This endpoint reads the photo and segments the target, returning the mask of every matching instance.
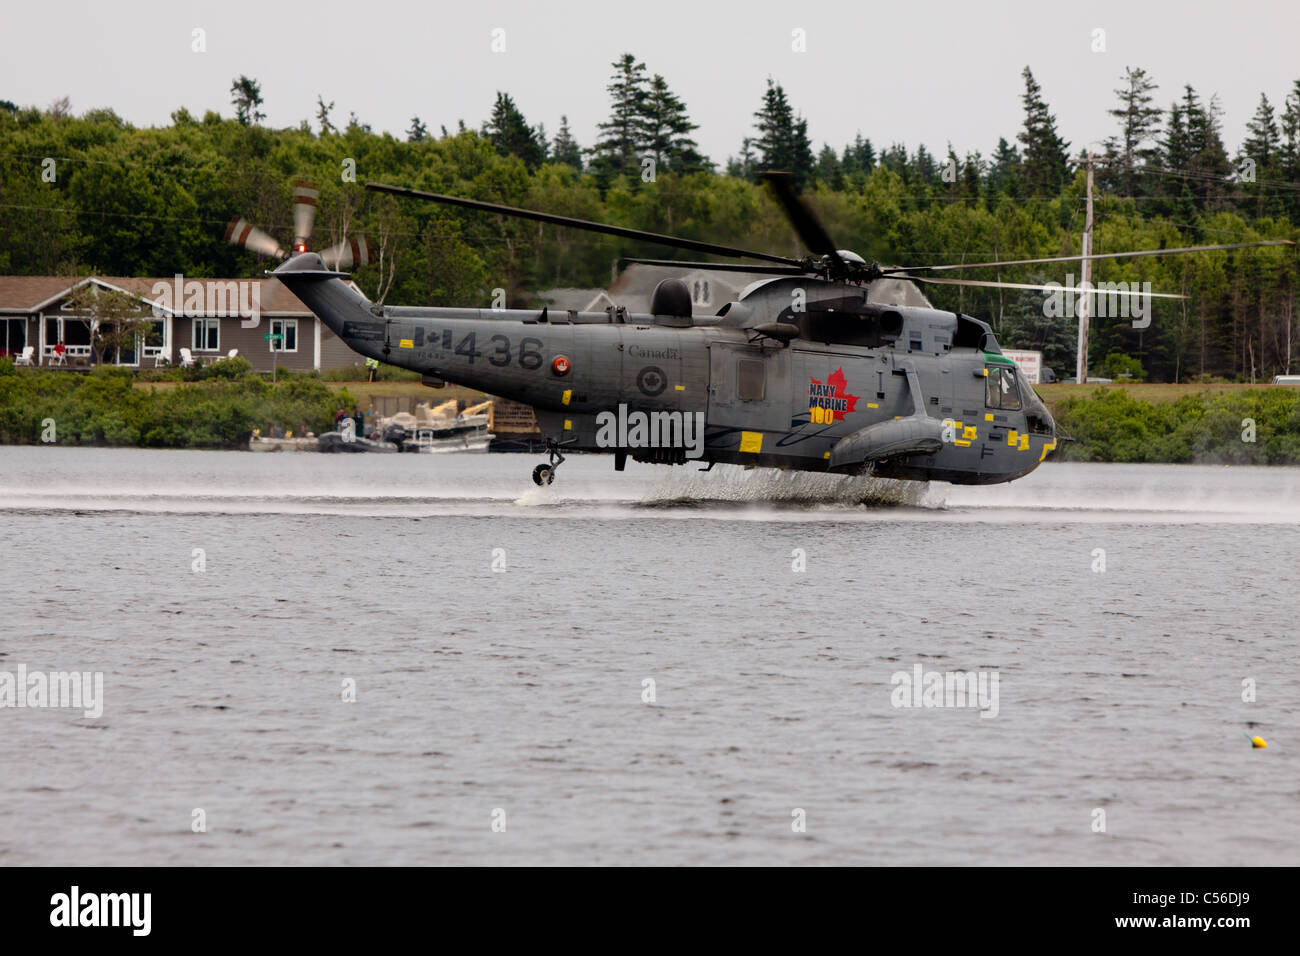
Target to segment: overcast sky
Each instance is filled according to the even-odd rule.
[[[345,122],[350,111],[375,129],[402,135],[416,113],[436,135],[440,124],[478,126],[489,112],[497,89],[511,93],[531,124],[543,122],[552,136],[565,113],[581,146],[590,146],[607,111],[610,62],[626,50],[647,63],[688,105],[702,150],[719,164],[740,150],[769,75],[784,86],[794,107],[807,117],[815,148],[827,141],[838,149],[860,132],[879,146],[899,142],[990,154],[1000,134],[1012,139],[1021,127],[1022,67],[1030,65],[1073,151],[1114,131],[1108,110],[1125,65],[1144,67],[1159,82],[1158,101],[1165,108],[1187,82],[1207,98],[1217,92],[1225,112],[1225,140],[1233,153],[1264,91],[1280,114],[1283,97],[1300,73],[1300,3],[1295,0],[1204,0],[1071,3],[925,0],[890,2],[639,2],[635,0],[508,2],[325,2],[248,4],[134,0],[22,5],[0,0],[5,55],[0,60],[0,99],[43,106],[67,94],[75,112],[108,106],[135,125],[166,125],[177,107],[232,115],[229,86],[238,73],[260,80],[269,127],[292,126],[314,116],[317,93],[336,102],[335,122]],[[194,29],[205,30],[206,53],[191,52]],[[492,52],[493,30],[504,30],[505,52]],[[805,31],[806,53],[792,50],[795,30]],[[1096,30],[1104,30],[1105,52],[1093,52]]]

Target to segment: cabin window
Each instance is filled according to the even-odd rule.
[[[806,334],[801,335],[810,341],[873,348],[880,344],[880,332],[879,325],[873,316],[850,312],[828,311],[811,311],[806,314]]]
[[[761,361],[741,359],[738,363],[737,392],[738,398],[743,401],[762,401],[765,397],[765,384],[764,363]]]
[[[271,320],[271,335],[279,334],[284,337],[279,340],[272,338],[269,342],[271,351],[296,352],[298,348],[298,324],[296,319],[292,320]]]
[[[986,369],[986,407],[1008,410],[1017,410],[1021,408],[1021,397],[1015,369],[990,365]]]
[[[199,351],[219,351],[219,320],[214,318],[199,318],[193,320],[193,330],[192,349]]]

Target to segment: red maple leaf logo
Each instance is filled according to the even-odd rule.
[[[833,413],[833,420],[843,420],[848,413],[852,413],[860,396],[852,395],[847,392],[847,383],[841,367],[829,375],[823,389],[814,390],[810,387],[809,394],[811,406],[831,409]],[[819,380],[811,378],[812,386],[824,386]],[[814,391],[825,391],[830,394],[814,394]]]

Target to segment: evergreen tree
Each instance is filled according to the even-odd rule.
[[[1260,103],[1252,119],[1247,125],[1247,136],[1242,145],[1241,151],[1243,155],[1255,160],[1257,167],[1261,172],[1279,158],[1279,134],[1274,111],[1265,94],[1261,94]]]
[[[1069,165],[1067,155],[1068,144],[1058,135],[1055,119],[1042,97],[1042,91],[1027,65],[1022,74],[1025,81],[1025,91],[1022,98],[1025,111],[1025,125],[1018,138],[1024,148],[1023,161],[1023,177],[1027,195],[1055,197],[1061,190],[1069,174]]]
[[[410,126],[407,132],[407,141],[414,143],[422,142],[429,137],[429,131],[427,127],[420,119],[418,115],[412,117]]]
[[[1281,161],[1281,144],[1274,111],[1265,94],[1261,94],[1260,102],[1255,114],[1247,126],[1247,136],[1241,146],[1238,158],[1238,174],[1247,192],[1253,193],[1255,198],[1255,216],[1262,216],[1278,203],[1268,201],[1269,192],[1259,180],[1276,177],[1280,173]],[[1247,159],[1253,164],[1253,176],[1244,177],[1241,170],[1250,168]]]
[[[1000,137],[988,170],[986,187],[990,196],[1006,195],[1014,198],[1021,195],[1021,157],[1016,147]]]
[[[1221,135],[1221,111],[1216,97],[1212,97],[1208,106],[1202,106],[1192,86],[1186,85],[1182,107],[1183,119],[1186,125],[1187,144],[1190,152],[1186,162],[1187,180],[1191,193],[1199,200],[1202,209],[1214,208],[1225,203],[1227,179],[1232,169]]]
[[[236,109],[236,118],[240,124],[246,126],[255,125],[266,117],[260,110],[263,100],[260,89],[260,84],[255,80],[241,74],[232,84],[231,90],[232,96],[232,103]]]
[[[507,156],[512,155],[519,157],[530,171],[534,170],[544,162],[544,153],[536,132],[526,121],[522,113],[508,94],[498,92],[491,117],[484,126],[483,133],[492,143],[499,155]]]
[[[329,133],[336,133],[337,131],[330,119],[330,114],[335,105],[335,101],[330,101],[327,105],[324,101],[322,95],[318,94],[316,115],[321,137]]]
[[[1281,140],[1280,145],[1282,157],[1281,162],[1284,174],[1290,180],[1300,179],[1300,80],[1296,80],[1285,98],[1281,127]]]
[[[699,152],[695,141],[688,135],[699,127],[690,121],[682,100],[672,93],[661,75],[656,74],[651,81],[643,99],[640,109],[637,149],[639,156],[652,156],[658,168],[666,168],[683,173],[696,172],[712,166]]]
[[[742,148],[739,157],[729,157],[726,167],[726,174],[731,177],[740,178],[752,178],[758,160],[754,154],[753,141],[750,137],[745,137],[742,142]]]
[[[1296,80],[1285,99],[1281,124],[1280,159],[1279,165],[1283,179],[1291,183],[1300,183],[1300,80]],[[1300,216],[1300,192],[1291,189],[1288,198],[1288,206],[1292,221],[1296,221]]]
[[[796,118],[782,87],[769,77],[761,109],[754,114],[758,135],[752,146],[761,154],[754,171],[776,170],[791,172],[796,188],[801,188],[811,175],[813,167],[813,155],[807,132],[807,119]]]
[[[832,147],[825,144],[818,155],[816,170],[816,179],[832,189],[838,191],[843,189],[845,180],[843,164]]]
[[[581,149],[572,136],[568,124],[567,115],[562,115],[560,128],[552,144],[551,151],[551,161],[568,165],[581,172],[583,167]]]
[[[874,147],[869,139],[864,139],[859,132],[852,144],[846,146],[843,151],[841,162],[846,175],[860,174],[864,176],[876,166],[876,155]]]
[[[600,134],[596,144],[591,150],[593,171],[604,186],[615,177],[639,175],[640,164],[637,151],[641,141],[641,126],[643,122],[647,93],[644,63],[638,62],[632,54],[626,53],[612,64],[615,72],[607,89],[612,99],[612,108],[609,120],[598,125]]]
[[[912,162],[913,167],[920,182],[926,185],[932,185],[941,182],[939,168],[934,158],[923,144],[918,146]]]
[[[1107,155],[1115,161],[1110,168],[1119,187],[1127,197],[1141,193],[1139,186],[1144,177],[1138,166],[1153,164],[1156,160],[1154,141],[1158,133],[1162,111],[1154,105],[1154,92],[1158,87],[1142,68],[1126,67],[1123,79],[1126,85],[1114,91],[1120,100],[1120,106],[1107,112],[1120,121],[1120,134],[1106,141]]]

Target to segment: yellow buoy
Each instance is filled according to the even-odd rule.
[[[1252,746],[1255,748],[1266,748],[1268,745],[1266,741],[1260,736],[1255,736],[1251,738]]]

